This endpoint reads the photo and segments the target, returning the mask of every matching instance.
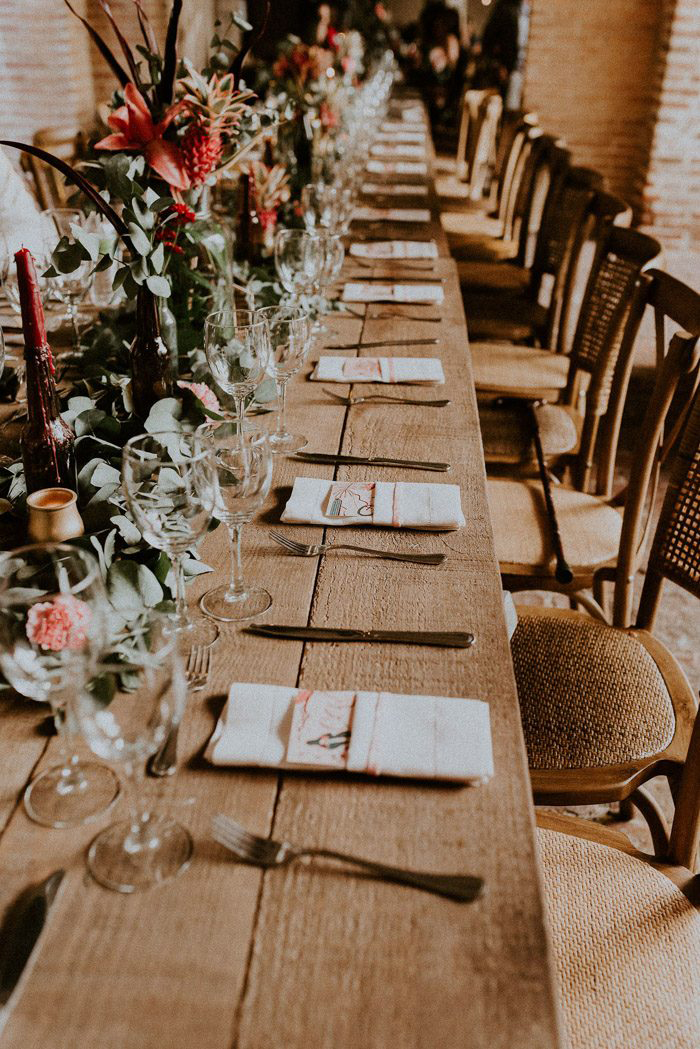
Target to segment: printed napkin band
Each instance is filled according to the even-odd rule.
[[[441,304],[444,299],[444,291],[442,285],[436,284],[410,284],[412,285],[354,282],[347,282],[343,289],[342,300],[346,302],[384,302],[407,303],[426,303]]]
[[[487,782],[494,770],[488,703],[472,699],[398,694],[382,692],[314,691],[270,685],[235,683],[230,688],[228,700],[204,755],[215,765],[247,765],[326,771],[344,770],[365,774],[437,779],[475,784]]]
[[[427,196],[428,192],[427,186],[422,184],[398,183],[377,183],[367,182],[362,185],[361,192],[366,195],[390,197],[397,196]]]
[[[392,241],[388,240],[366,243],[352,243],[348,252],[351,256],[369,259],[436,259],[438,255],[437,245],[432,241],[427,242],[402,240]]]
[[[422,223],[430,222],[431,215],[429,209],[374,208],[368,207],[356,207],[353,213],[353,221],[376,221]]]
[[[370,155],[374,157],[408,157],[417,159],[425,156],[425,146],[399,142],[392,144],[380,143],[373,144],[370,149]]]
[[[366,171],[370,174],[403,175],[422,175],[424,176],[428,174],[428,164],[424,161],[403,161],[389,162],[376,159],[368,159],[366,166]]]
[[[444,384],[444,374],[441,361],[436,358],[337,357],[331,356],[324,356],[319,359],[315,368],[311,375],[311,380],[346,383],[351,382],[402,383],[419,383]]]
[[[426,482],[342,482],[319,478],[297,477],[290,497],[280,517],[283,523],[313,524],[328,526],[353,526],[366,525],[423,530],[447,531],[462,528],[466,524],[461,505],[461,493],[458,485]]]

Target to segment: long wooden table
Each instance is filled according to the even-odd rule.
[[[98,887],[85,873],[84,848],[110,819],[76,830],[49,830],[29,822],[20,803],[24,786],[37,771],[55,761],[55,746],[36,731],[43,714],[32,703],[0,699],[0,911],[28,884],[62,865],[68,873],[32,974],[0,1040],[3,1049],[386,1049],[547,1049],[561,1045],[549,947],[544,922],[529,782],[485,491],[483,461],[460,292],[431,198],[431,230],[441,248],[433,276],[445,278],[445,303],[440,307],[369,306],[360,316],[332,315],[323,345],[436,336],[440,345],[396,351],[443,358],[450,406],[445,409],[333,405],[304,374],[290,389],[289,423],[309,436],[309,449],[450,460],[450,481],[460,484],[467,528],[447,533],[345,530],[342,537],[394,549],[444,550],[449,560],[435,569],[341,553],[321,560],[289,557],[267,537],[296,475],[334,477],[332,469],[279,460],[270,502],[244,539],[246,572],[273,593],[270,621],[319,625],[473,630],[478,642],[471,650],[368,644],[309,644],[258,638],[227,627],[215,648],[209,692],[193,695],[180,738],[181,769],[173,780],[148,782],[158,807],[185,822],[196,840],[195,858],[185,875],[157,889],[128,898]],[[212,768],[201,757],[232,680],[476,697],[490,702],[496,774],[488,785],[475,788]],[[486,896],[464,906],[317,862],[268,872],[238,864],[208,837],[211,817],[225,811],[254,831],[297,842],[323,845],[414,868],[479,873],[487,880]],[[221,577],[227,561],[224,535],[209,535],[201,551]],[[396,274],[403,267],[377,266],[371,271],[348,260],[345,275]],[[314,542],[322,539],[322,529],[293,527],[288,534]],[[383,471],[382,479],[436,480],[435,475]],[[339,468],[339,478],[373,479],[371,470]],[[441,316],[441,323],[418,323],[401,317],[424,313]],[[210,576],[197,580],[192,600],[211,584]],[[389,234],[411,237],[411,228],[392,229]]]

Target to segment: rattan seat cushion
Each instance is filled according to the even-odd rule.
[[[675,730],[675,715],[668,689],[654,659],[634,634],[611,627],[582,613],[548,614],[520,606],[518,623],[511,645],[529,763],[532,770],[596,768],[647,758],[663,751],[671,741]]]
[[[535,455],[532,437],[532,424],[528,412],[513,405],[499,405],[489,402],[479,404],[479,418],[485,457],[487,461],[522,463],[533,461]],[[544,454],[550,457],[563,455],[572,451],[578,444],[579,432],[571,410],[559,405],[541,404],[536,408],[538,425]]]
[[[538,350],[505,342],[483,342],[473,341],[470,345],[474,378],[477,389],[505,393],[531,389],[534,393],[544,389],[558,391],[566,387],[570,361],[567,355],[553,353],[548,350]]]
[[[668,877],[642,860],[604,845],[543,829],[538,832],[545,887],[545,898],[569,1049],[699,1049],[700,1036],[700,915]]]
[[[527,290],[531,277],[530,270],[508,262],[490,262],[474,260],[466,260],[457,262],[458,274],[460,282],[467,289],[489,289],[493,292],[521,294]]]
[[[524,574],[553,575],[555,561],[550,528],[540,479],[517,480],[488,478],[487,493],[494,532],[496,555],[503,569]],[[622,518],[618,512],[599,498],[561,485],[553,485],[552,493],[566,558],[575,575],[587,574],[616,558],[619,546]]]
[[[446,211],[441,216],[441,223],[450,243],[454,240],[456,247],[461,242],[467,243],[472,240],[497,239],[501,238],[503,233],[503,223],[498,217],[486,214],[481,210],[475,211],[465,207],[457,211]],[[511,249],[515,253],[516,244],[508,242]]]

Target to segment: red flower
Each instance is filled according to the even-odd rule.
[[[179,111],[179,105],[171,106],[158,124],[154,124],[150,111],[143,97],[133,84],[128,83],[124,89],[125,105],[115,110],[107,120],[114,133],[97,142],[95,148],[112,151],[138,151],[143,153],[149,166],[172,187],[181,190],[189,188],[190,183],[183,164],[180,150],[176,143],[164,140],[163,134]]]

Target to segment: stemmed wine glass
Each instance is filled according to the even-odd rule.
[[[71,324],[75,349],[80,349],[80,337],[78,323],[78,304],[86,298],[90,289],[91,264],[83,261],[75,270],[68,274],[60,273],[48,279],[50,292],[65,306],[65,314]],[[49,208],[42,212],[46,220],[46,233],[43,258],[36,260],[42,267],[51,265],[51,253],[61,239],[65,237],[74,237],[74,228],[87,227],[87,217],[80,209],[62,208]]]
[[[321,260],[320,271],[318,277],[318,286],[321,293],[325,294],[339,276],[344,262],[345,252],[342,235],[338,233],[322,233],[317,235]]]
[[[210,525],[216,494],[214,457],[209,450],[195,445],[193,435],[181,432],[136,435],[128,441],[123,450],[122,481],[125,498],[133,519],[147,543],[156,549],[164,551],[171,559],[176,581],[175,629],[192,645],[212,645],[218,636],[218,627],[199,616],[194,622],[189,616],[185,592],[184,559],[187,551],[203,537]]]
[[[212,375],[220,387],[234,398],[239,429],[242,433],[245,411],[244,402],[260,385],[264,379],[270,363],[269,333],[266,320],[253,311],[228,308],[211,313],[205,320],[205,352]]]
[[[90,748],[97,756],[120,766],[130,812],[129,819],[110,825],[94,839],[88,851],[87,864],[92,875],[101,884],[116,891],[130,893],[165,881],[187,868],[194,848],[190,834],[182,825],[167,817],[152,814],[149,803],[150,794],[143,791],[143,779],[146,762],[162,745],[172,725],[180,722],[186,705],[187,687],[180,651],[180,636],[168,628],[167,618],[150,611],[147,627],[130,651],[128,662],[97,664],[94,678],[81,689],[76,704],[77,722]]]
[[[50,705],[58,735],[60,763],[35,777],[23,794],[27,815],[38,823],[57,828],[87,823],[107,810],[119,794],[119,780],[107,766],[81,760],[72,752],[71,737],[74,726],[73,707],[76,690],[87,680],[108,642],[107,599],[96,558],[88,552],[64,544],[36,544],[0,554],[0,666],[11,686],[21,695]]]
[[[333,229],[337,221],[337,213],[338,205],[337,192],[334,187],[323,182],[314,182],[303,187],[301,195],[301,204],[304,221],[307,231],[313,233],[320,229]]]
[[[319,275],[322,262],[318,248],[318,240],[316,235],[307,231],[295,229],[283,229],[278,231],[275,237],[275,266],[277,274],[285,290],[296,299],[302,295],[311,293]]]
[[[195,433],[197,447],[215,456],[217,484],[215,514],[228,528],[231,546],[231,574],[229,584],[217,587],[204,594],[200,601],[200,607],[205,614],[215,619],[229,622],[247,620],[267,610],[273,602],[268,590],[248,586],[244,583],[241,554],[241,541],[243,525],[250,521],[263,504],[270,490],[272,478],[272,459],[267,431],[257,429],[237,432],[234,423],[223,421],[202,424]]]
[[[297,451],[307,445],[306,436],[291,434],[286,429],[286,393],[288,380],[300,370],[310,349],[312,338],[312,325],[309,315],[300,307],[280,306],[268,306],[257,311],[267,320],[270,334],[271,354],[271,364],[276,383],[280,406],[278,411],[276,431],[269,437],[272,453],[287,453]]]

